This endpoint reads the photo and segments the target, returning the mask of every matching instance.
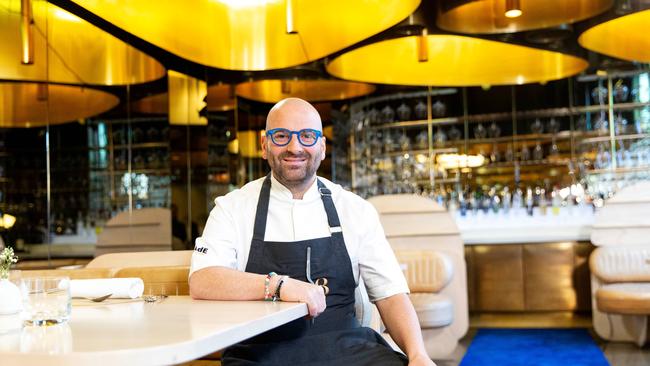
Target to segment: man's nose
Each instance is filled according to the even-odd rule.
[[[299,139],[298,135],[293,135],[287,147],[288,150],[293,153],[303,151],[303,147],[299,140]]]

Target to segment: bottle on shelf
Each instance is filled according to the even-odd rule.
[[[461,217],[465,217],[467,213],[467,207],[468,203],[466,198],[467,196],[463,190],[459,189],[458,193],[459,209]]]
[[[490,211],[492,205],[492,201],[491,198],[488,193],[484,192],[481,188],[480,192],[481,198],[481,204],[482,210],[484,214],[488,214]]]
[[[526,203],[526,211],[529,216],[533,216],[533,208],[534,202],[533,191],[531,187],[527,187],[526,192],[525,205]]]
[[[498,163],[500,160],[500,152],[499,152],[497,142],[493,143],[492,148],[490,154],[490,162],[493,163]]]
[[[562,201],[559,190],[557,186],[553,188],[552,195],[552,211],[553,215],[557,215],[556,216],[560,214],[560,209],[562,202]]]
[[[533,151],[533,159],[537,161],[543,160],[544,156],[543,148],[542,147],[540,141],[537,141],[535,147]]]
[[[494,187],[491,187],[488,195],[489,195],[490,206],[491,210],[494,214],[498,214],[500,207],[501,200],[499,196],[496,191],[496,187],[492,186]]]
[[[505,154],[505,161],[508,162],[513,162],[515,153],[514,155],[513,147],[511,143],[510,142],[507,146]]]
[[[545,216],[547,213],[547,207],[548,205],[546,195],[546,190],[543,188],[539,188],[539,187],[536,189],[540,192],[538,194],[539,198],[538,203],[539,201],[539,209],[540,215]]]
[[[523,143],[523,145],[520,154],[520,160],[522,161],[526,161],[530,159],[530,152],[528,147],[526,143]]]
[[[512,202],[511,203],[512,198],[512,194],[510,193],[509,189],[506,185],[503,189],[502,194],[502,208],[505,215],[509,214]]]
[[[449,196],[449,200],[447,206],[448,212],[454,216],[458,208],[458,204],[457,199],[458,201],[458,195],[456,191],[455,190],[451,190],[451,192],[447,195]]]

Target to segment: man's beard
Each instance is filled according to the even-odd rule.
[[[294,154],[290,152],[283,152],[282,154],[272,157],[270,164],[274,174],[274,177],[287,188],[300,186],[311,181],[313,178],[320,164],[320,160],[314,158],[310,153],[306,152],[299,154]],[[283,161],[286,158],[297,158],[306,159],[306,164],[297,168],[291,168],[285,165]]]

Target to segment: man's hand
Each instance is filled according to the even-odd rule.
[[[435,366],[436,364],[425,354],[421,354],[409,359],[409,366],[421,366],[419,365]]]
[[[307,304],[310,317],[315,317],[321,314],[326,309],[326,304],[324,291],[322,287],[310,283],[288,278],[287,277],[281,289],[280,298],[284,301],[302,302]]]

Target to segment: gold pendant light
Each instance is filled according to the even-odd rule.
[[[590,50],[610,56],[626,60],[639,62],[650,63],[650,36],[647,34],[650,29],[650,9],[612,19],[597,25],[589,29],[580,35],[578,39],[580,45]]]
[[[455,32],[471,34],[482,34],[509,33],[558,26],[563,24],[572,23],[589,18],[605,11],[613,5],[614,0],[482,0],[480,1],[461,1],[462,5],[446,8],[443,1],[438,13],[437,24],[440,28]]]
[[[227,111],[234,109],[235,105],[234,90],[234,85],[226,84],[219,84],[208,87],[207,98],[207,109],[212,112]],[[169,97],[167,92],[146,97],[134,102],[132,111],[145,114],[167,114],[169,110]]]
[[[285,68],[317,60],[376,34],[400,22],[418,7],[420,0],[369,0],[363,1],[329,0],[197,0],[189,3],[172,0],[72,0],[77,4],[122,29],[148,42],[183,58],[203,65],[230,70],[265,70]]]
[[[164,76],[165,70],[159,62],[76,16],[43,0],[8,1],[0,9],[0,70],[0,79],[11,80],[101,85],[120,85],[141,83],[158,79]]]
[[[350,51],[332,60],[326,67],[329,73],[342,79],[374,83],[406,85],[463,86],[506,85],[549,81],[563,78],[577,74],[588,66],[587,61],[573,55],[471,37],[452,35],[432,35],[427,35],[428,62],[420,62],[421,35],[397,38],[374,43]]]
[[[251,100],[269,103],[275,103],[285,98],[292,97],[297,97],[312,102],[342,100],[354,98],[366,95],[371,93],[375,90],[375,86],[364,83],[335,80],[259,80],[237,84],[236,91],[237,95]]]
[[[98,90],[76,86],[26,82],[1,82],[0,87],[0,127],[33,127],[70,122],[100,114],[114,107],[119,103],[119,99],[112,94]]]

